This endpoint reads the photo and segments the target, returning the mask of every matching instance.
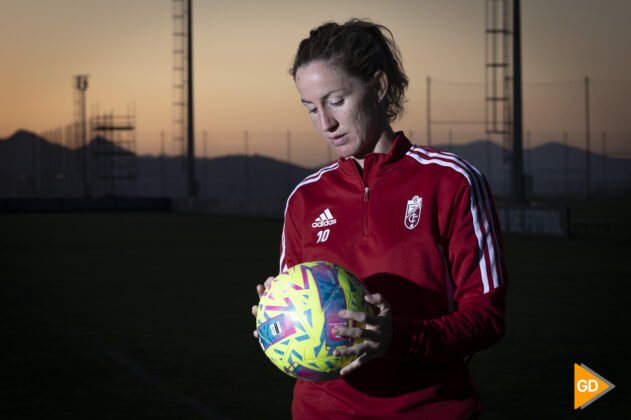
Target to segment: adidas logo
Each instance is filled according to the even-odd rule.
[[[327,208],[317,219],[312,223],[312,227],[314,228],[318,228],[332,225],[336,224],[336,220],[333,216],[330,210]]]

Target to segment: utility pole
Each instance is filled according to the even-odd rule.
[[[563,133],[563,163],[564,183],[565,195],[568,196],[570,195],[569,188],[569,167],[568,138],[568,134],[566,130]]]
[[[591,148],[590,143],[590,109],[589,86],[589,77],[585,77],[585,140],[586,144],[585,157],[585,198],[588,199],[590,195],[591,176],[590,159]]]
[[[287,172],[287,193],[290,194],[292,190],[292,179],[291,174],[292,176],[291,147],[291,143],[292,139],[291,134],[291,130],[287,130],[286,135],[286,150]]]
[[[428,75],[426,82],[427,90],[426,96],[427,100],[426,108],[427,128],[426,126],[427,132],[427,145],[431,147],[432,143],[431,134],[431,79]]]
[[[602,167],[602,194],[604,195],[607,191],[607,172],[606,168],[607,164],[607,159],[606,155],[607,151],[607,133],[603,129],[602,136],[602,159],[601,157],[602,164],[601,169]]]
[[[161,184],[161,188],[162,198],[166,197],[165,174],[165,145],[164,147],[165,134],[163,130],[160,132],[161,144],[160,162]]]
[[[244,158],[245,180],[245,189],[246,205],[249,206],[250,204],[250,169],[249,164],[250,166],[249,149],[249,131],[245,130],[243,134],[244,136],[244,152],[245,154]]]

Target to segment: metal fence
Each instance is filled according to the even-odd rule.
[[[628,194],[631,190],[631,121],[627,118],[631,105],[631,81],[594,79],[569,81],[524,83],[524,166],[528,196],[585,196],[591,194]],[[77,142],[74,125],[70,123],[35,135],[22,131],[0,143],[0,198],[20,198],[124,196],[186,197],[185,164],[180,145],[171,140],[170,133],[138,129],[135,159],[136,176],[104,188],[97,177],[85,177],[81,169],[84,161],[95,169],[94,150],[103,150],[103,146],[82,148]],[[229,131],[199,130],[195,133],[196,173],[201,197],[253,200],[257,199],[286,197],[303,177],[336,158],[333,153],[315,131],[265,131],[244,129]],[[395,129],[404,130],[413,143],[424,145],[429,138],[433,147],[457,153],[478,167],[487,177],[496,195],[509,195],[510,164],[501,139],[486,136],[484,122],[484,83],[454,82],[432,79],[431,115],[431,119],[416,118],[417,109],[395,124]]]

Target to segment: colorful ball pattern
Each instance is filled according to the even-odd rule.
[[[355,321],[342,318],[338,314],[340,310],[347,309],[353,311],[372,313],[371,308],[363,298],[367,292],[362,283],[352,274],[341,267],[327,262],[316,261],[303,263],[293,267],[273,280],[271,285],[262,295],[259,303],[256,321],[260,344],[268,358],[282,371],[293,377],[310,381],[324,381],[339,378],[339,371],[353,360],[356,356],[335,356],[333,352],[361,342],[362,340],[336,336],[333,332],[335,326],[351,327],[362,326]]]

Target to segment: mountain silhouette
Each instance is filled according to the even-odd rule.
[[[0,197],[58,197],[62,196],[81,197],[84,193],[84,157],[88,157],[88,172],[91,186],[90,190],[97,195],[103,193],[103,179],[96,172],[101,164],[108,163],[112,171],[120,170],[121,159],[133,157],[135,179],[126,182],[122,180],[110,180],[108,186],[109,194],[140,196],[186,196],[185,159],[180,157],[137,156],[130,151],[117,145],[105,137],[97,136],[84,147],[73,149],[50,143],[41,137],[25,130],[19,130],[6,140],[0,140]],[[314,170],[262,156],[233,155],[207,159],[201,158],[196,159],[196,170],[201,192],[204,196],[230,198],[251,198],[286,197],[295,185]]]
[[[182,157],[137,156],[131,151],[104,137],[95,137],[84,147],[74,149],[51,143],[37,135],[25,130],[19,130],[6,140],[0,140],[0,197],[49,197],[82,196],[84,192],[84,173],[88,173],[91,190],[98,194],[104,191],[114,195],[186,197],[186,160]],[[318,169],[306,168],[265,156],[228,155],[220,157],[196,159],[196,171],[200,194],[204,197],[250,199],[287,197],[297,183]],[[582,194],[585,190],[585,168],[586,154],[584,150],[556,142],[552,142],[524,151],[524,170],[527,176],[527,190],[536,195]],[[505,159],[505,150],[498,144],[485,140],[476,140],[466,144],[433,146],[438,149],[451,151],[475,165],[488,179],[496,196],[509,194],[510,178],[510,167]],[[631,160],[614,158],[595,153],[590,153],[591,189],[596,192],[628,192],[631,188]],[[103,190],[103,168],[107,163],[110,173],[120,173],[120,162],[126,162],[129,179],[109,179],[107,188]],[[84,159],[87,155],[87,169]]]
[[[136,155],[133,152],[123,147],[118,146],[118,145],[106,138],[102,136],[97,136],[90,140],[86,147],[90,152],[95,153],[107,153],[121,155]],[[77,149],[78,153],[82,151],[83,147]]]
[[[527,179],[526,185],[531,194],[540,195],[570,195],[583,194],[586,189],[586,153],[584,149],[565,145],[559,142],[550,142],[524,151],[524,173]],[[510,162],[506,160],[505,149],[493,142],[486,140],[478,140],[462,145],[438,145],[434,147],[442,150],[451,151],[475,165],[487,177],[494,193],[507,196],[511,181]],[[591,190],[604,193],[627,192],[631,189],[631,160],[614,158],[593,152],[589,154],[591,173]]]

